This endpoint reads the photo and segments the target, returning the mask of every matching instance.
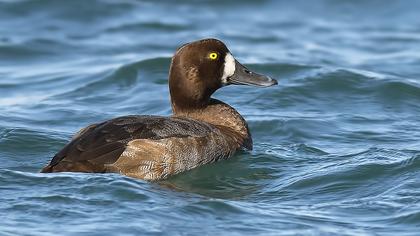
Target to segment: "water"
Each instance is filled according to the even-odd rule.
[[[272,1],[143,1],[91,0],[55,1],[1,0],[0,8],[0,235],[198,235],[417,235],[420,227],[420,35],[419,1]],[[279,86],[263,89],[234,86],[221,89],[214,96],[236,107],[249,123],[255,144],[253,152],[241,152],[229,160],[201,167],[161,183],[150,183],[114,174],[41,174],[37,173],[77,130],[91,123],[128,114],[170,115],[167,75],[170,58],[180,44],[205,37],[216,37],[225,41],[235,56],[250,68],[279,79]]]

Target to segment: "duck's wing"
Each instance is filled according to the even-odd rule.
[[[163,153],[168,148],[162,143],[191,140],[202,141],[217,132],[217,128],[205,123],[190,119],[168,117],[150,116],[124,116],[101,123],[91,125],[79,131],[67,145],[59,152],[55,155],[49,164],[40,172],[61,172],[66,171],[89,172],[106,172],[110,171],[122,172],[121,166],[127,166],[127,159],[130,152],[126,149],[139,149],[139,144],[143,154],[143,158],[144,162],[151,162],[156,161],[156,158],[165,158],[157,156],[159,152]],[[120,165],[113,165],[118,162]],[[154,149],[155,153],[151,153]]]

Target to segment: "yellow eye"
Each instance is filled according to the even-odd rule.
[[[209,54],[209,58],[213,60],[217,59],[218,55],[218,54],[214,52]]]

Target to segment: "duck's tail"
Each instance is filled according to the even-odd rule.
[[[40,171],[40,173],[52,173],[53,172],[53,168],[49,163],[47,166],[43,167]]]

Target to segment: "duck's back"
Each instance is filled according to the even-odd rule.
[[[117,172],[130,176],[150,180],[163,179],[171,175],[223,158],[229,157],[234,151],[240,147],[240,141],[227,129],[217,127],[207,123],[187,118],[151,116],[126,116],[117,118],[101,123],[91,125],[79,131],[63,149],[54,156],[49,165],[43,168],[42,172],[62,172],[66,171],[79,172]]]

